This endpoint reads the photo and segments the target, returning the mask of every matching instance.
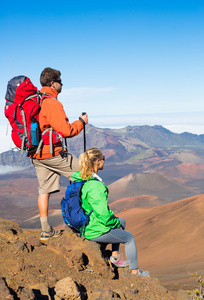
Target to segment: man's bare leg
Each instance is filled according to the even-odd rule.
[[[51,231],[51,228],[48,222],[48,210],[49,200],[50,194],[48,193],[44,194],[40,194],[38,198],[38,206],[40,215],[40,219],[41,223],[42,231],[49,232]]]

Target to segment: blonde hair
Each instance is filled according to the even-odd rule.
[[[97,148],[93,148],[89,149],[80,155],[79,160],[80,170],[79,168],[80,175],[83,180],[85,180],[91,177],[92,177],[92,173],[94,172],[94,165],[97,159],[100,159],[102,155],[102,152]]]

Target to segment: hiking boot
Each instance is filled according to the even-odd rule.
[[[41,236],[40,240],[42,241],[46,241],[50,238],[54,237],[58,237],[63,233],[59,230],[54,230],[52,227],[50,232],[41,231],[43,232],[41,232]]]
[[[148,271],[144,271],[140,269],[138,269],[138,271],[137,275],[141,276],[145,276],[149,277],[150,275]]]
[[[111,263],[115,266],[119,268],[123,268],[129,266],[129,265],[128,261],[125,261],[120,255],[116,258],[115,259],[112,255],[110,258]]]

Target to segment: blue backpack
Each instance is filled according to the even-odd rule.
[[[81,192],[83,185],[88,181],[82,181],[80,182],[74,182],[68,186],[66,192],[65,191],[65,196],[61,201],[62,215],[65,223],[71,228],[78,232],[80,232],[80,237],[81,237],[84,227],[88,225],[89,221],[89,217],[93,211],[93,210],[87,215],[81,206],[82,204],[81,196]],[[90,179],[93,180],[98,180],[96,179]]]

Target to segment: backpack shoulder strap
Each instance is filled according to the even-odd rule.
[[[41,93],[41,103],[44,99],[48,98],[52,98],[58,100],[56,98],[50,95],[45,93]]]
[[[91,181],[100,181],[95,177],[89,179],[84,181],[84,183]]]

